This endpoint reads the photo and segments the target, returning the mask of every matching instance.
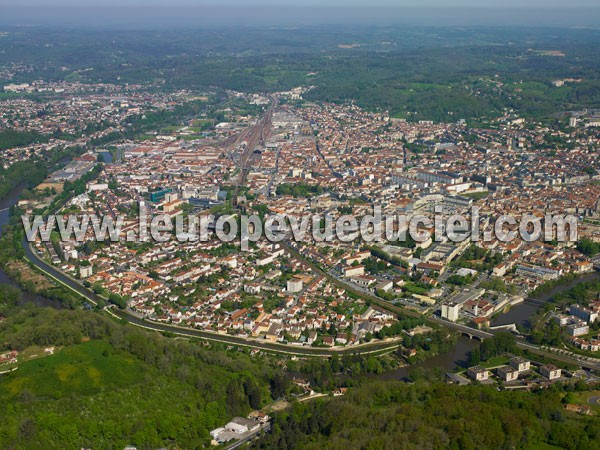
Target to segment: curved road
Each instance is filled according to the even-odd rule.
[[[302,347],[250,339],[149,321],[140,318],[128,310],[107,309],[111,315],[128,321],[133,325],[155,331],[172,333],[184,337],[245,347],[256,348],[266,351],[292,355],[311,357],[324,357],[328,358],[335,354],[339,355],[352,354],[372,354],[381,353],[395,349],[401,345],[398,341],[369,343],[357,347],[329,348]],[[38,257],[24,237],[23,242],[26,258],[40,270],[58,282],[66,286],[94,304],[103,299],[73,279],[64,274]],[[418,313],[393,305],[372,295],[366,295],[351,288],[317,267],[288,245],[285,246],[297,257],[301,259],[316,271],[337,284],[347,288],[355,293],[368,298],[376,305],[389,311],[402,314],[418,315]],[[531,344],[517,340],[517,346],[530,351],[556,360],[594,370],[600,370],[600,363],[580,359],[547,351]],[[491,338],[491,333],[432,317],[428,321],[462,332],[482,338]]]

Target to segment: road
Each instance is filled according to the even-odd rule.
[[[281,243],[293,256],[304,264],[312,269],[315,273],[324,277],[339,287],[343,288],[352,293],[361,297],[370,300],[375,305],[387,311],[408,316],[424,318],[424,316],[418,312],[414,311],[394,305],[374,295],[368,291],[361,288],[331,274],[331,273],[324,271],[311,261],[302,255],[291,245],[285,241],[281,241]]]
[[[400,341],[387,341],[370,343],[352,347],[322,348],[296,346],[216,333],[207,331],[154,322],[137,317],[133,312],[127,310],[109,309],[109,313],[115,317],[126,320],[133,325],[150,330],[170,333],[187,338],[251,348],[257,348],[268,352],[307,357],[323,357],[328,358],[335,354],[339,355],[350,354],[377,354],[389,351],[400,347]],[[94,305],[103,299],[73,279],[64,274],[38,257],[24,238],[23,242],[26,258],[40,270],[59,283],[67,287],[89,301]],[[369,299],[376,305],[391,312],[422,317],[420,314],[391,304],[372,295],[367,295],[343,284],[337,279],[320,269],[303,257],[294,249],[285,244],[289,248],[291,253],[311,267],[317,273],[326,277],[336,284]],[[600,370],[600,363],[549,351],[528,343],[517,340],[517,347],[527,350],[533,353],[570,364],[593,370]],[[491,338],[494,334],[451,322],[432,316],[427,321],[464,333],[481,338]]]
[[[537,346],[517,339],[516,343],[517,347],[542,356],[545,356],[552,359],[594,370],[600,370],[600,363],[566,355],[558,354],[553,351],[548,351]],[[432,319],[437,323],[454,330],[484,339],[493,337],[493,334],[482,330],[478,330],[464,325],[452,322],[432,316]]]
[[[268,423],[254,432],[248,435],[230,445],[225,447],[225,450],[232,450],[237,448],[248,442],[249,442],[255,439],[262,433],[268,433],[271,429],[271,423]]]

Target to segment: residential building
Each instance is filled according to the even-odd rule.
[[[518,379],[519,374],[519,370],[511,366],[504,366],[497,369],[497,373],[498,375],[503,381],[510,382]]]
[[[489,374],[488,370],[482,367],[478,366],[475,366],[468,368],[468,376],[472,379],[478,381],[483,381],[488,380],[489,376]]]
[[[527,371],[530,369],[530,361],[527,360],[521,357],[512,357],[509,362],[510,366],[517,370],[520,373]]]
[[[546,378],[550,380],[552,380],[557,379],[561,377],[561,369],[551,364],[547,364],[549,365],[544,365],[540,367],[540,374]]]

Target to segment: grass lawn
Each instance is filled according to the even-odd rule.
[[[135,358],[126,354],[115,352],[106,341],[90,341],[84,343],[59,350],[52,356],[34,359],[22,363],[17,371],[7,376],[1,381],[0,399],[7,400],[20,394],[25,390],[39,397],[58,398],[73,394],[90,394],[98,391],[102,388],[112,386],[116,387],[129,385],[138,381],[141,375],[147,372],[147,367]],[[44,349],[40,349],[41,355]]]
[[[466,193],[462,195],[465,197],[472,198],[474,201],[479,200],[486,197],[489,193],[488,191],[483,191],[485,192],[480,192]]]
[[[598,404],[592,405],[587,402],[590,397],[600,397],[600,389],[595,391],[591,391],[573,392],[573,396],[576,400],[576,404],[586,405],[590,405],[593,411],[600,413],[600,405]]]
[[[505,356],[497,356],[491,358],[487,361],[481,363],[480,366],[487,368],[496,367],[500,366],[507,365],[509,361],[509,358]]]

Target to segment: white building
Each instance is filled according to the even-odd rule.
[[[521,357],[513,357],[509,362],[510,366],[517,370],[519,373],[527,371],[530,369],[530,361],[527,360]]]
[[[293,293],[297,293],[302,291],[303,287],[303,280],[295,277],[290,279],[287,282],[287,291]]]
[[[567,326],[566,329],[567,333],[571,336],[575,337],[584,335],[589,333],[589,327],[585,322],[581,321],[575,323],[573,323]]]
[[[484,381],[488,379],[489,375],[489,374],[488,370],[482,367],[478,366],[475,366],[468,368],[468,376],[472,379],[478,381]]]
[[[441,306],[441,317],[450,321],[454,322],[458,321],[459,313],[461,305],[457,303],[453,302],[444,302]]]
[[[514,367],[508,366],[504,366],[497,369],[497,373],[499,377],[503,380],[507,382],[513,381],[518,379],[519,374],[519,370],[515,369]]]
[[[86,278],[90,277],[93,273],[93,269],[91,265],[87,266],[81,266],[79,270],[80,272],[80,278]]]
[[[254,431],[261,427],[259,423],[252,420],[239,417],[234,417],[230,422],[226,424],[224,428],[229,431],[231,431],[240,434],[250,431]]]
[[[548,365],[544,365],[540,367],[540,374],[550,380],[553,380],[561,377],[561,369],[560,369],[553,365],[549,364]]]

